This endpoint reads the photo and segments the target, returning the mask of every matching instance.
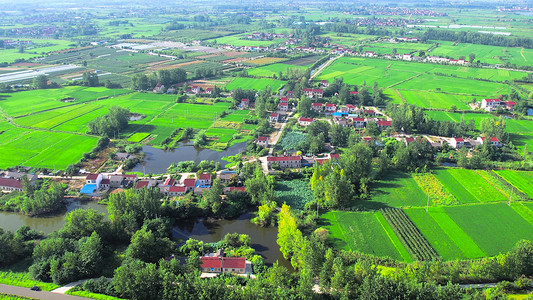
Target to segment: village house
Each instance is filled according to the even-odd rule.
[[[283,100],[279,103],[278,108],[278,110],[283,112],[287,112],[289,109],[289,107],[288,102],[283,102]]]
[[[300,117],[298,120],[299,125],[302,126],[307,126],[311,124],[311,123],[315,121],[314,120],[313,118],[308,118]]]
[[[453,148],[458,149],[464,146],[465,146],[465,140],[463,138],[459,138],[455,137],[451,139],[451,143],[450,144]]]
[[[323,98],[323,89],[319,89],[307,88],[303,90],[304,93],[307,97],[312,98],[316,96],[318,98]]]
[[[321,80],[320,82],[320,86],[325,88],[329,87],[330,83],[326,80]]]
[[[498,109],[500,106],[500,99],[482,99],[481,106],[481,108],[487,111],[492,111]]]
[[[256,140],[256,144],[263,147],[267,148],[268,146],[268,137],[264,136],[261,136]]]
[[[3,192],[7,192],[9,193],[15,191],[23,191],[22,185],[20,181],[15,179],[9,178],[0,178],[0,190]]]
[[[123,175],[123,180],[122,185],[125,186],[129,186],[129,185],[134,183],[138,180],[138,176],[135,174],[125,174],[127,175]]]
[[[176,182],[175,179],[174,179],[170,177],[168,178],[167,178],[163,184],[165,186],[174,186]]]
[[[207,173],[203,173],[199,175],[198,180],[198,186],[211,186],[212,181],[211,176],[211,174]]]
[[[220,179],[221,183],[225,183],[230,181],[231,180],[236,177],[238,181],[239,179],[239,178],[236,171],[233,171],[227,170],[225,171],[221,171],[220,175],[217,177]]]
[[[164,85],[160,84],[158,84],[154,87],[153,92],[156,93],[162,93],[164,89]]]
[[[187,192],[187,188],[184,186],[170,186],[168,190],[168,195],[173,197],[177,196],[181,196],[185,194]]]
[[[110,174],[107,176],[110,183],[110,187],[115,188],[117,188],[121,186],[124,180],[124,176],[121,174]]]
[[[246,267],[246,259],[243,257],[209,257],[205,256],[201,258],[202,263],[201,267],[203,272],[208,273],[229,273],[244,274]]]
[[[332,113],[336,111],[337,109],[336,105],[331,103],[326,103],[325,106],[325,111],[328,113]]]
[[[102,174],[88,174],[86,177],[86,184],[96,184],[96,189],[98,189],[100,188],[100,184],[103,178]]]
[[[122,152],[119,152],[115,154],[115,159],[120,161],[124,161],[133,157],[131,154]]]
[[[241,107],[243,109],[248,109],[250,107],[250,103],[249,99],[245,99],[247,98],[241,100],[240,108]]]
[[[392,126],[392,122],[390,121],[378,121],[377,124],[378,128],[381,128],[379,129],[384,130],[391,127]]]
[[[0,173],[0,177],[14,179],[21,181],[24,176],[33,184],[38,178],[38,176],[34,174],[30,174],[21,172],[11,171],[6,171],[2,174],[3,173]]]
[[[348,127],[350,124],[349,125],[348,120],[343,117],[334,116],[333,119],[334,124],[336,124],[342,127]]]
[[[364,110],[364,113],[370,116],[372,116],[376,115],[376,112],[373,110]]]
[[[321,112],[323,109],[323,104],[321,103],[312,103],[312,107],[311,105],[312,110],[319,112]]]
[[[272,164],[274,163],[278,163],[281,168],[301,168],[302,162],[302,157],[300,156],[282,156],[278,157],[270,156],[268,157],[267,158],[267,164],[268,168],[272,168]]]
[[[270,116],[270,122],[272,123],[274,123],[278,122],[279,118],[279,114],[277,113],[271,113]]]
[[[183,184],[186,188],[187,193],[188,192],[194,190],[194,189],[196,185],[196,179],[194,178],[186,178],[188,179],[184,179]]]
[[[497,137],[492,137],[488,138],[484,137],[478,137],[477,140],[482,146],[485,142],[487,140],[491,143],[489,144],[496,147],[500,147],[504,146],[502,144]]]
[[[153,181],[151,180],[140,180],[142,181],[138,181],[135,186],[136,190],[139,190],[146,187],[147,188],[149,188],[153,186]]]
[[[353,126],[356,128],[361,128],[365,127],[366,123],[364,118],[357,117],[353,117],[352,120]]]

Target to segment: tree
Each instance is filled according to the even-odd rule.
[[[216,178],[213,182],[212,186],[201,194],[205,202],[203,203],[205,203],[204,207],[209,209],[213,212],[211,213],[217,214],[219,211],[221,206],[222,198],[221,196],[223,192],[223,187],[221,183],[220,178]]]
[[[150,263],[155,263],[162,258],[167,256],[171,254],[174,246],[172,241],[170,239],[166,238],[157,237],[153,232],[142,228],[135,233],[132,238],[131,242],[126,251],[126,257],[130,258],[137,259]]]
[[[91,236],[80,239],[78,247],[79,254],[78,261],[78,268],[80,273],[85,277],[92,277],[97,275],[101,270],[103,262],[103,253],[104,255],[103,245],[102,241],[99,235],[94,231]]]
[[[65,238],[79,239],[90,236],[95,232],[100,236],[106,235],[108,225],[104,220],[104,214],[97,211],[93,209],[77,209],[67,214],[65,218],[65,225],[59,232],[60,235]]]
[[[143,262],[139,260],[135,260],[123,265],[114,271],[113,284],[116,292],[123,298],[143,300],[155,300],[160,299],[160,292],[162,289],[160,274],[155,264]]]
[[[48,87],[48,78],[46,75],[42,74],[43,75],[38,75],[38,76],[34,78],[32,84],[33,88],[38,89],[44,89]]]
[[[93,87],[99,86],[99,79],[97,74],[93,72],[84,72],[83,75],[82,79],[82,83],[84,86]]]
[[[469,61],[472,65],[473,64],[476,57],[475,53],[470,53],[469,56]]]
[[[258,208],[257,216],[251,220],[254,223],[258,225],[263,227],[267,227],[275,225],[275,221],[276,221],[274,212],[276,211],[276,204],[273,200],[272,202],[261,205]]]
[[[331,143],[333,146],[346,147],[348,143],[348,138],[350,134],[351,130],[347,127],[343,127],[339,125],[336,124],[331,126],[330,139]]]
[[[143,74],[135,74],[132,78],[132,84],[131,82],[132,89],[137,90],[148,90],[150,87],[150,82],[148,76],[147,76]]]

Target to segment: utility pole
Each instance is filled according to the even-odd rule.
[[[511,192],[508,205],[510,206],[511,205],[512,197],[514,189],[514,186],[511,191]]]

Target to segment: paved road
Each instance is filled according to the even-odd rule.
[[[46,291],[33,291],[28,288],[12,286],[0,284],[0,293],[20,296],[38,299],[49,300],[73,300],[90,299],[83,297],[61,294],[59,294]]]

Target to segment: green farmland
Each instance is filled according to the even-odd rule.
[[[234,90],[238,88],[247,89],[259,90],[263,90],[267,87],[270,87],[273,92],[278,91],[285,83],[284,81],[271,79],[261,78],[244,78],[240,77],[233,80],[226,85],[226,89],[230,90]]]
[[[533,172],[508,170],[499,170],[495,172],[502,177],[513,186],[533,199]]]
[[[399,260],[408,261],[412,260],[409,254],[385,219],[383,217],[380,212],[370,213],[332,211],[322,215],[321,221],[330,232],[330,239],[336,248],[347,250],[358,251],[375,255],[389,257]],[[373,238],[369,239],[370,235]]]
[[[79,161],[83,153],[90,152],[99,137],[87,135],[87,124],[93,120],[106,114],[110,106],[120,106],[142,116],[140,120],[130,121],[128,128],[114,137],[122,138],[131,142],[141,142],[149,139],[149,145],[158,146],[173,133],[176,129],[190,127],[197,130],[204,130],[213,148],[223,149],[236,142],[241,142],[251,139],[250,132],[255,129],[255,125],[241,129],[244,119],[253,118],[248,111],[238,111],[231,113],[220,119],[222,112],[227,111],[231,104],[227,102],[220,102],[213,104],[192,104],[175,102],[175,96],[140,93],[132,93],[127,90],[109,90],[104,88],[66,87],[62,89],[38,90],[8,94],[3,94],[3,99],[0,103],[0,108],[6,116],[13,118],[14,126],[4,121],[0,122],[0,148],[4,154],[0,158],[0,169],[19,165],[63,169],[70,165]],[[60,101],[69,98],[66,102]]]

